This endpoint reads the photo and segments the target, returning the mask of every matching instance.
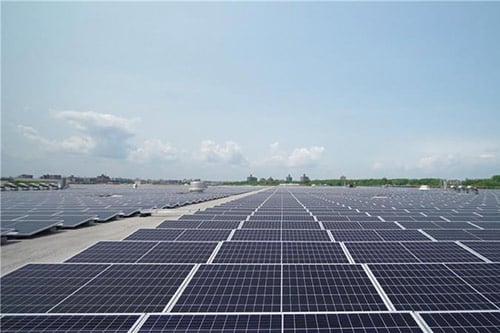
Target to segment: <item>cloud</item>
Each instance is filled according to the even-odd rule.
[[[63,119],[67,121],[78,129],[84,131],[92,131],[98,128],[104,128],[108,129],[112,128],[116,129],[120,129],[126,132],[132,133],[135,125],[140,120],[137,118],[130,119],[110,114],[100,113],[92,111],[63,110],[59,111],[54,110],[50,112],[54,118]]]
[[[170,144],[156,139],[151,140],[146,140],[139,146],[134,149],[129,153],[128,158],[131,161],[139,163],[145,163],[153,161],[172,161],[177,159],[177,149]]]
[[[30,126],[18,125],[17,127],[17,131],[22,134],[25,138],[38,144],[40,148],[46,151],[53,152],[78,153],[88,153],[95,148],[96,144],[94,140],[91,137],[83,135],[84,136],[72,136],[62,140],[52,140],[45,138],[39,134],[37,130]]]
[[[91,137],[95,143],[91,153],[96,156],[119,159],[123,159],[128,157],[129,153],[133,148],[128,141],[134,134],[134,127],[139,120],[136,118],[132,119],[116,116],[111,114],[99,113],[91,111],[62,110],[64,111],[51,111],[53,117],[64,120],[81,132],[84,136]]]
[[[375,161],[372,166],[373,169],[378,170],[383,168],[384,167],[384,163],[379,161]]]
[[[483,153],[482,152],[479,156],[479,158],[487,160],[492,159],[493,159],[497,156],[493,153],[487,152]]]
[[[288,167],[294,167],[311,166],[316,164],[322,156],[325,149],[324,147],[319,146],[301,147],[293,149],[291,152],[287,152],[281,149],[279,142],[275,142],[269,145],[270,158],[266,162],[266,164],[275,164],[284,165]]]
[[[194,159],[210,163],[217,163],[235,165],[244,165],[248,163],[247,159],[243,155],[241,151],[241,147],[236,142],[230,141],[226,141],[224,145],[217,144],[213,141],[209,140],[205,140],[201,142],[199,151],[195,152],[193,155]]]

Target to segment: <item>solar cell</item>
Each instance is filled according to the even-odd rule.
[[[493,333],[497,333],[500,326],[500,312],[453,312],[449,313],[437,312],[432,313],[420,313],[421,316],[434,333],[446,333],[450,332],[457,333],[468,333],[472,332]]]
[[[406,249],[399,243],[368,242],[356,243],[345,243],[346,246],[349,252],[356,263],[406,263],[419,262],[419,259]]]
[[[203,263],[207,262],[217,245],[215,242],[161,242],[155,247],[147,253],[142,256],[137,262],[146,263]]]
[[[325,332],[348,333],[361,332],[386,333],[390,332],[413,333],[421,333],[422,331],[409,313],[354,313],[320,314],[284,314],[284,332]]]
[[[281,265],[213,265],[201,265],[173,308],[172,312],[273,312],[280,311],[281,285]]]
[[[126,238],[124,240],[132,240],[153,241],[172,241],[176,239],[180,234],[184,232],[184,229],[140,229],[135,232]]]
[[[281,263],[281,244],[276,242],[224,242],[214,259],[214,263]]]
[[[287,312],[298,311],[370,311],[387,310],[387,309],[372,283],[361,266],[357,265],[283,265],[283,311]]]
[[[385,222],[377,221],[371,222],[369,221],[367,222],[364,221],[359,223],[363,229],[374,229],[378,230],[383,229],[393,229],[400,230],[401,228],[396,224],[392,222]]]
[[[112,266],[62,302],[49,312],[56,313],[130,313],[161,312],[183,282],[193,267],[192,265],[159,265],[120,264]]]
[[[180,229],[194,229],[198,227],[202,222],[201,221],[177,220],[166,220],[161,223],[161,224],[156,227],[159,228]]]
[[[282,262],[285,263],[347,263],[349,262],[342,249],[338,243],[326,242],[284,242],[282,246]]]
[[[496,309],[495,305],[471,287],[471,286],[442,264],[375,264],[369,266],[374,275],[397,310],[426,311],[471,310],[487,310]]]
[[[134,263],[159,243],[155,242],[129,241],[103,241],[97,243],[67,260],[65,262],[82,263]]]
[[[185,314],[182,315],[171,314],[167,315],[150,315],[140,329],[139,332],[146,333],[172,332],[183,333],[195,332],[213,333],[224,332],[277,333],[281,332],[281,315],[240,314],[220,315],[207,315]]]
[[[37,315],[11,315],[3,316],[0,320],[2,332],[7,333],[23,333],[27,332],[54,333],[60,332],[63,333],[70,332],[80,333],[84,332],[93,333],[101,332],[122,333],[127,333],[135,324],[140,317],[139,315],[101,315],[97,314],[87,315],[47,315],[39,314]]]
[[[1,278],[1,313],[42,313],[49,310],[75,291],[81,287],[108,267],[107,265],[71,264],[30,264],[19,269]]]

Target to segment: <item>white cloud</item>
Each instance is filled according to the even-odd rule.
[[[316,164],[322,156],[325,149],[324,147],[316,146],[294,148],[291,152],[287,152],[281,149],[279,142],[275,142],[269,145],[270,158],[266,162],[265,164],[275,164],[284,165],[288,167],[293,167],[310,166]]]
[[[195,159],[210,163],[219,163],[235,165],[242,165],[247,164],[247,160],[243,155],[241,151],[241,147],[236,142],[230,141],[226,141],[224,145],[217,144],[213,141],[209,140],[205,140],[201,142],[199,151],[196,152],[192,155]]]
[[[95,128],[112,128],[121,129],[124,131],[132,133],[135,125],[139,120],[138,118],[130,119],[110,114],[100,113],[92,111],[60,110],[62,111],[51,111],[53,117],[66,120],[67,121],[78,129],[84,131],[91,131]]]
[[[96,144],[92,138],[88,136],[72,136],[65,139],[59,140],[52,140],[45,138],[39,134],[37,130],[30,126],[18,125],[16,130],[20,133],[26,138],[38,144],[39,147],[43,150],[51,152],[82,153],[87,153],[94,149]]]
[[[156,139],[151,140],[145,140],[141,145],[130,151],[128,158],[131,161],[139,163],[145,163],[156,160],[163,161],[172,161],[177,159],[177,149],[170,144]]]
[[[493,159],[497,156],[495,154],[487,152],[483,153],[482,152],[479,156],[479,158],[484,159]]]

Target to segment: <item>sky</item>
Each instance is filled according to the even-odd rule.
[[[68,2],[38,3],[1,2],[1,176],[53,174],[95,176],[103,173],[115,177],[166,179],[198,178],[214,180],[242,180],[249,176],[283,178],[290,173],[295,179],[304,173],[314,179],[396,177],[485,178],[500,173],[500,3],[443,3],[421,2],[391,3],[329,2],[307,3],[278,2],[214,3],[177,2],[125,3]]]

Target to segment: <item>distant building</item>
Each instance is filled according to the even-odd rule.
[[[49,179],[58,180],[62,179],[62,176],[61,175],[57,175],[45,174],[40,177],[40,179]]]
[[[300,182],[303,183],[309,182],[310,180],[308,176],[306,176],[305,172],[300,178]]]
[[[112,180],[111,179],[110,177],[103,174],[101,175],[96,177],[95,179],[96,183],[108,183]]]
[[[257,177],[256,177],[251,174],[247,177],[247,182],[257,182],[258,178],[257,180]]]
[[[286,182],[292,182],[293,180],[291,175],[289,173],[285,179]]]
[[[340,178],[340,182],[341,181],[343,186],[346,186],[346,176],[342,175]]]
[[[33,175],[26,174],[22,174],[18,176],[18,178],[25,179],[33,179]]]

